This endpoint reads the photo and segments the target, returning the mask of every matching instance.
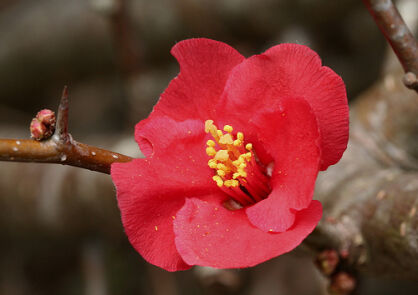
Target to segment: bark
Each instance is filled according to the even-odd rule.
[[[316,189],[316,196],[324,204],[324,217],[317,228],[307,241],[308,245],[319,251],[326,249],[336,249],[343,259],[346,268],[352,272],[365,271],[376,275],[410,279],[418,279],[418,138],[418,95],[404,87],[399,78],[402,74],[400,72],[396,75],[387,75],[382,82],[373,87],[358,99],[351,109],[351,130],[349,146],[341,161],[319,177]]]

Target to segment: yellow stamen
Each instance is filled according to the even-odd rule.
[[[232,138],[231,134],[226,134],[222,136],[219,141],[220,143],[225,145],[229,145],[233,144],[234,140]]]
[[[215,156],[216,154],[216,150],[212,147],[207,147],[206,150],[207,155],[210,156]]]
[[[233,179],[229,180],[226,180],[224,183],[225,186],[228,187],[238,187],[239,183],[240,182],[236,180],[232,180]]]
[[[216,168],[222,170],[227,171],[228,169],[229,168],[225,165],[221,163],[220,163],[218,164],[217,164]]]
[[[227,150],[220,150],[216,152],[217,153],[213,155],[215,156],[214,158],[215,160],[224,162],[228,160],[229,159],[229,155]]]
[[[216,169],[218,164],[217,165],[216,160],[212,159],[211,158],[208,162],[208,166],[213,169]]]
[[[225,125],[224,127],[224,131],[230,133],[233,131],[233,127],[229,125]]]
[[[207,146],[211,147],[215,147],[216,143],[212,140],[208,140],[206,144],[207,144]]]
[[[226,172],[223,170],[217,170],[217,174],[222,177],[226,175]]]
[[[246,181],[247,174],[246,169],[251,164],[252,152],[253,147],[251,143],[244,143],[244,134],[238,131],[234,137],[233,127],[229,125],[225,125],[222,130],[226,132],[225,134],[219,129],[214,124],[212,120],[207,120],[205,123],[205,132],[212,135],[213,139],[209,139],[206,143],[206,152],[208,156],[212,157],[208,162],[209,167],[215,170],[215,174],[213,179],[219,187],[224,186],[228,188],[234,188]]]
[[[217,175],[216,175],[211,178],[217,183],[218,187],[222,187],[223,185],[223,181],[221,177]]]
[[[233,144],[233,145],[237,147],[241,145],[242,143],[242,141],[238,139],[234,141]]]
[[[213,125],[213,120],[206,120],[205,123],[205,132],[208,133],[209,133],[211,128]]]

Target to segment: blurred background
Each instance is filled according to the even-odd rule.
[[[289,42],[308,45],[320,55],[324,63],[344,78],[350,101],[377,80],[385,62],[386,43],[360,0],[129,0],[0,0],[0,138],[25,138],[29,136],[28,126],[32,117],[42,108],[56,109],[63,86],[68,84],[70,93],[70,133],[79,141],[134,156],[141,156],[133,138],[134,125],[147,116],[169,82],[178,72],[178,65],[169,52],[174,43],[187,38],[207,37],[228,43],[246,56],[257,54],[278,43]],[[168,273],[146,263],[132,248],[124,234],[110,176],[58,165],[0,163],[0,295],[33,294],[84,294],[88,295],[135,294],[326,294],[326,283],[311,262],[311,256],[298,250],[250,269],[240,270],[217,270],[196,267],[181,273]],[[362,277],[358,294],[418,294],[418,283],[394,281]],[[405,0],[401,3],[407,13],[417,14],[417,2]]]

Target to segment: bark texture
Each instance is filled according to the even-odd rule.
[[[406,89],[399,78],[402,74],[399,70],[398,74],[387,74],[381,82],[359,97],[351,109],[351,129],[349,146],[341,161],[320,176],[317,183],[316,194],[324,206],[324,219],[306,243],[317,250],[336,249],[346,262],[346,267],[353,272],[364,271],[377,275],[411,279],[418,279],[418,126],[418,95],[414,92]]]

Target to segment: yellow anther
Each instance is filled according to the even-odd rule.
[[[213,120],[206,120],[205,123],[205,132],[208,133],[209,133],[211,128],[213,125]]]
[[[236,180],[232,180],[233,179],[229,180],[226,180],[224,183],[225,186],[228,187],[237,187],[239,184],[240,183]]]
[[[229,125],[225,125],[224,127],[224,131],[230,133],[233,131],[233,127]]]
[[[207,155],[210,156],[215,156],[216,154],[216,150],[212,147],[207,147],[206,150]]]
[[[234,140],[233,145],[238,147],[239,146],[242,144],[242,141],[238,139],[236,140]]]
[[[218,130],[216,126],[215,125],[211,125],[213,126],[210,126],[209,131],[213,137],[214,137],[217,141],[219,137],[217,132]]]
[[[223,170],[217,170],[217,174],[222,177],[224,177],[226,174],[227,173]]]
[[[218,187],[222,187],[223,186],[223,182],[222,178],[218,175],[216,175],[211,178],[217,183]]]
[[[237,187],[241,184],[246,181],[247,174],[246,170],[248,165],[252,165],[250,162],[252,155],[252,151],[253,147],[251,143],[244,144],[244,134],[241,132],[237,132],[236,136],[232,135],[233,127],[229,125],[225,125],[222,130],[218,129],[212,120],[205,121],[205,132],[210,133],[214,138],[206,141],[206,153],[213,158],[208,161],[208,166],[216,171],[213,179],[217,184],[220,187],[224,186],[230,188]]]
[[[244,160],[243,158],[239,158],[239,159],[232,162],[233,165],[238,168],[243,162],[244,164]]]
[[[224,135],[220,138],[219,143],[224,144],[233,144],[234,141],[231,135],[232,134],[226,134]]]
[[[210,159],[212,160],[209,160],[208,165],[210,168],[215,169],[216,169],[218,164],[216,162],[214,159]]]
[[[231,187],[232,185],[232,184],[231,180],[226,180],[224,183],[225,186],[227,187]]]
[[[207,144],[207,146],[211,147],[215,147],[216,143],[212,140],[208,140],[206,144]]]
[[[216,152],[217,153],[213,155],[215,156],[214,159],[216,160],[224,162],[228,160],[229,159],[229,155],[227,150],[220,150]]]
[[[216,168],[219,169],[226,171],[228,171],[228,167],[225,165],[221,163],[220,163],[216,165]]]

